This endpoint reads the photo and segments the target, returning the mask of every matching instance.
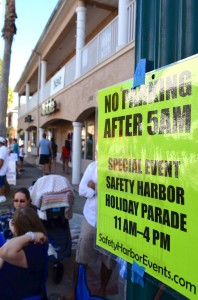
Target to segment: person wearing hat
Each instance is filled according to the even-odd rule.
[[[6,176],[7,171],[8,167],[8,151],[6,145],[5,147],[6,139],[0,136],[0,202],[5,202],[6,200],[5,194]]]

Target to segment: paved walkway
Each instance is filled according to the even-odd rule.
[[[78,238],[81,226],[82,218],[83,218],[82,214],[83,208],[85,202],[85,198],[78,195],[78,185],[72,185],[75,193],[75,200],[73,208],[73,217],[70,221],[70,227],[72,238],[72,255],[69,257],[64,259],[62,262],[64,266],[64,274],[62,279],[59,284],[55,284],[53,280],[53,264],[49,262],[49,274],[47,284],[47,291],[49,296],[49,300],[56,300],[60,299],[60,296],[68,296],[70,293],[72,285],[73,266],[75,258],[75,251]],[[12,200],[13,191],[18,188],[23,186],[28,187],[32,184],[32,182],[42,176],[42,172],[40,167],[35,165],[34,159],[30,158],[24,162],[24,170],[21,175],[17,178],[16,186],[11,186],[7,194],[7,201],[4,203],[0,203],[0,214],[10,211],[13,207]],[[112,300],[125,299],[120,295],[118,295],[118,273],[117,268],[113,272],[111,280],[108,287],[107,294],[107,299]],[[88,284],[90,289],[93,294],[95,294],[98,288],[99,278],[99,263],[88,269]],[[66,175],[62,173],[62,165],[57,163],[56,174],[66,176],[71,184],[71,175]]]

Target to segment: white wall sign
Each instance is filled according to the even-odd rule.
[[[51,95],[55,94],[57,92],[63,88],[64,86],[65,69],[64,67],[56,73],[51,79]]]

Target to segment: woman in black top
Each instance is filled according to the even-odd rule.
[[[54,173],[56,173],[56,160],[58,148],[57,143],[56,145],[55,140],[52,136],[51,141],[51,159],[50,170],[53,165]]]

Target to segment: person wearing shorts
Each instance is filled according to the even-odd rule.
[[[52,136],[51,141],[51,151],[50,162],[49,166],[50,164],[50,174],[52,170],[52,168],[55,175],[56,173],[56,162],[58,147],[56,143],[55,144],[55,140]]]
[[[39,144],[37,150],[37,155],[39,155],[40,153],[39,163],[42,167],[43,176],[44,175],[48,175],[49,173],[49,164],[51,152],[51,145],[50,141],[46,138],[46,133],[43,133],[43,137],[39,142]]]
[[[20,168],[18,164],[19,156],[19,146],[17,142],[17,140],[15,137],[12,141],[12,153],[16,153],[16,167],[17,175],[21,175]]]
[[[21,145],[19,147],[19,165],[20,171],[23,171],[24,155],[24,147],[25,146]]]
[[[72,294],[69,299],[74,299],[74,293],[77,281],[78,269],[78,265],[81,264],[87,265],[91,263],[96,261],[99,255],[101,258],[101,285],[97,296],[105,297],[106,288],[108,284],[113,268],[116,266],[116,262],[111,256],[109,252],[103,249],[103,253],[99,252],[96,248],[96,235],[97,213],[97,161],[90,163],[84,173],[79,186],[79,195],[87,198],[83,209],[83,213],[84,217],[81,228],[81,232],[79,238],[77,246],[76,255],[76,260],[74,269],[73,286]]]
[[[6,200],[5,193],[6,179],[6,175],[8,167],[8,151],[6,145],[5,147],[6,140],[2,137],[0,137],[0,202],[5,202]]]
[[[91,262],[95,262],[98,258],[98,256],[101,256],[101,260],[103,265],[109,270],[111,271],[115,266],[116,264],[115,260],[111,258],[110,253],[103,249],[100,249],[104,252],[100,252],[95,248],[96,244],[96,228],[92,226],[87,222],[86,218],[84,218],[82,223],[80,236],[79,237],[78,246],[76,252],[76,262],[79,264],[83,264],[87,265]]]

